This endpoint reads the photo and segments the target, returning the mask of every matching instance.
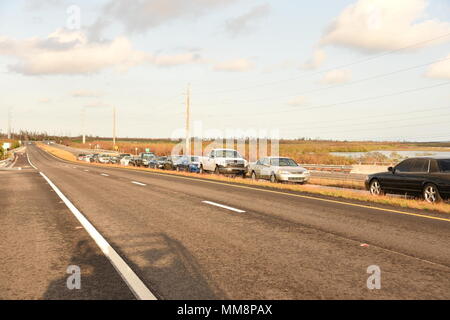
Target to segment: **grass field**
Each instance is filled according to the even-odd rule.
[[[273,189],[304,192],[308,193],[334,197],[344,199],[355,200],[369,203],[389,205],[398,207],[433,211],[445,213],[450,213],[450,204],[446,203],[430,204],[423,201],[386,196],[381,196],[375,197],[368,194],[363,194],[359,192],[346,189],[341,190],[337,189],[330,190],[326,189],[321,189],[320,186],[309,185],[275,184],[264,181],[253,181],[250,179],[234,178],[209,174],[199,176],[199,174],[173,171],[169,172],[162,170],[145,168],[125,167],[119,165],[105,164],[99,164],[93,163],[92,166],[109,167],[119,167],[131,170],[147,171],[179,175],[207,179],[211,180],[222,181],[254,186],[269,187]],[[73,155],[69,152],[40,143],[37,145],[44,150],[62,159],[75,162],[87,164],[86,163],[77,161]],[[354,183],[350,181],[348,183]]]

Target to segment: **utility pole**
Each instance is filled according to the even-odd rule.
[[[83,145],[86,144],[86,131],[85,118],[86,110],[83,106],[82,113],[82,133]]]
[[[7,133],[8,139],[11,139],[11,107],[9,107],[8,110],[8,124]]]
[[[116,107],[113,107],[113,148],[115,151],[116,143]]]
[[[187,88],[186,101],[186,128],[185,155],[189,155],[191,152],[191,148],[190,141],[191,143],[190,130],[190,83]]]

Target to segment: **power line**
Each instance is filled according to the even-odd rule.
[[[416,126],[422,126],[440,124],[447,124],[450,122],[447,120],[442,122],[423,123],[415,124],[411,124],[399,126],[398,125],[394,127],[384,127],[382,128],[383,130],[390,129],[404,128]],[[321,134],[336,134],[352,132],[358,132],[368,130],[368,128],[361,128],[359,129],[352,129],[348,130],[334,131],[336,130],[325,132],[321,132]],[[370,128],[370,130],[376,129],[374,128]]]
[[[450,116],[450,114],[437,114],[439,115],[425,116],[399,119],[389,120],[384,120],[365,123],[359,123],[353,124],[351,125],[362,126],[384,123],[388,123],[402,121],[407,121],[421,119],[426,119],[430,118]],[[328,128],[347,127],[350,125],[348,124],[343,124],[336,126],[330,126],[308,127],[304,127],[300,125],[302,124],[297,123],[297,127],[298,125],[303,130],[319,129]],[[284,128],[288,127],[285,125],[283,125],[283,129]],[[446,109],[450,110],[450,107],[446,107]],[[391,116],[391,114],[388,115]],[[403,115],[405,114],[404,112]]]
[[[384,114],[373,115],[361,117],[354,118],[337,119],[322,121],[308,122],[308,124],[326,123],[330,123],[330,122],[334,123],[337,121],[352,121],[365,119],[369,119],[381,117],[386,117],[386,113],[382,113]],[[408,114],[419,113],[420,113],[439,110],[445,110],[443,109],[449,110],[450,108],[449,106],[445,106],[447,107],[431,108],[421,109],[412,111],[408,111]],[[391,116],[400,115],[405,115],[405,114],[404,110],[403,112],[394,113],[390,113],[387,115]],[[299,125],[298,121],[295,123],[291,123],[283,124],[283,126]]]
[[[344,83],[310,90],[291,95],[286,96],[286,95],[274,97],[270,97],[254,99],[239,101],[237,103],[241,104],[244,103],[251,103],[255,102],[273,100],[277,100],[285,98],[290,98],[310,93],[323,91],[356,84],[361,83],[367,81],[378,79],[390,76],[404,72],[409,71],[441,62],[445,61],[450,60],[450,58],[444,58],[446,59],[437,60],[423,64],[417,65],[410,67],[401,69],[386,73],[380,74],[373,76]],[[221,105],[226,104],[235,104],[236,101],[228,101],[224,102],[221,102]]]
[[[329,108],[341,105],[352,104],[352,103],[370,101],[404,94],[431,89],[443,86],[450,84],[450,81],[441,83],[434,85],[405,90],[397,92],[381,95],[351,100],[336,103],[319,105],[306,108],[293,107],[288,109],[275,111],[254,113],[248,114],[239,114],[239,117],[248,116],[253,116],[251,117],[260,116],[271,114],[276,114],[289,112],[296,111],[304,111],[318,109]],[[216,115],[214,116],[208,116],[211,117],[228,117],[225,115]]]
[[[280,83],[287,82],[295,80],[311,75],[315,75],[320,74],[331,71],[336,69],[343,68],[370,61],[404,50],[412,48],[450,36],[450,33],[438,36],[438,37],[408,45],[400,48],[389,51],[384,52],[370,57],[345,64],[326,69],[321,71],[311,72],[287,79],[269,82],[251,86],[232,89],[216,91],[204,92],[200,92],[201,95],[206,93],[211,94],[218,94],[223,93],[240,91],[272,85]]]

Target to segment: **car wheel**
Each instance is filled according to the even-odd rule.
[[[430,183],[425,185],[423,191],[423,197],[426,202],[431,203],[436,203],[442,201],[442,199],[436,185]]]
[[[251,175],[252,180],[255,181],[257,180],[257,177],[255,172],[253,171]]]
[[[219,175],[220,173],[219,167],[217,165],[214,172],[216,175]]]
[[[370,193],[375,196],[379,196],[384,194],[380,184],[379,180],[375,179],[373,179],[370,184],[369,189]]]
[[[275,183],[277,182],[277,179],[274,173],[272,173],[270,177],[270,182]]]

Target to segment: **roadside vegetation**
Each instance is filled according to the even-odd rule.
[[[163,170],[135,167],[127,167],[111,164],[106,164],[88,163],[93,166],[106,167],[117,167],[129,170],[146,171],[155,172],[163,174],[187,176],[187,177],[234,183],[242,185],[255,186],[287,191],[294,191],[320,195],[344,199],[360,201],[367,203],[396,206],[396,207],[434,211],[444,213],[450,213],[450,203],[443,203],[431,204],[424,201],[387,196],[373,196],[369,194],[362,193],[358,190],[353,191],[348,189],[342,189],[336,188],[324,189],[317,185],[275,184],[264,181],[254,181],[250,179],[235,178],[211,174],[199,175],[195,173],[181,172],[174,171],[169,173]],[[75,156],[70,152],[44,144],[38,143],[37,145],[42,149],[61,159],[79,163],[88,164],[85,162],[77,161]],[[353,185],[355,189],[360,189],[360,182],[351,181],[341,182],[341,186],[330,181],[323,181],[325,185],[349,188]],[[319,180],[327,180],[329,179],[312,178],[310,183],[319,182]]]
[[[408,151],[419,150],[423,151],[425,156],[427,151],[450,151],[450,143],[436,143],[386,142],[371,142],[339,141],[317,140],[300,139],[296,140],[281,140],[279,144],[279,151],[280,155],[292,158],[300,164],[343,165],[368,164],[381,164],[388,165],[398,163],[403,158],[396,151]],[[169,155],[174,146],[181,141],[174,141],[167,139],[120,139],[116,144],[122,153],[138,154],[148,148],[153,152],[159,155]],[[73,147],[87,149],[98,147],[100,149],[113,150],[113,145],[111,139],[100,139],[96,138],[88,139],[87,144],[82,144],[81,139],[71,139],[67,138],[61,140],[62,144]],[[333,155],[334,152],[364,152],[365,154],[359,158],[352,158],[343,156]],[[380,150],[392,150],[393,152],[388,156],[378,152]],[[205,147],[214,141],[207,140],[203,142],[203,147]],[[246,143],[246,149],[248,152],[248,140]],[[270,143],[268,148],[270,152]]]
[[[11,149],[14,149],[20,147],[20,144],[18,140],[8,139],[4,138],[0,138],[0,160],[3,160],[7,158],[8,156],[8,152],[4,151],[2,147],[4,143],[10,143],[11,145]]]

